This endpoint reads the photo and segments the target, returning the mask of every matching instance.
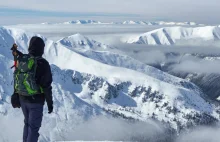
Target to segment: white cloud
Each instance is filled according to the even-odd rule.
[[[131,122],[117,118],[98,117],[88,120],[87,122],[77,125],[74,130],[67,132],[65,135],[66,140],[78,140],[93,141],[97,140],[101,141],[105,140],[122,141],[143,141],[143,139],[147,141],[155,142],[158,141],[164,141],[170,137],[165,135],[167,134],[166,133],[164,128],[162,125],[155,122],[148,120],[150,121],[146,123],[142,122]],[[62,138],[56,138],[56,140],[62,140]]]
[[[219,133],[220,131],[219,127],[212,128],[210,127],[201,127],[190,131],[190,132],[183,134],[175,141],[178,142],[218,142],[220,139]]]

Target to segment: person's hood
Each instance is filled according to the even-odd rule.
[[[44,50],[45,44],[42,38],[35,36],[33,37],[32,37],[30,41],[28,50],[29,54],[30,54],[34,56],[42,56],[44,54]]]

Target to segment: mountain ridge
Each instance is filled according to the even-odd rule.
[[[158,25],[157,26],[161,25],[168,26],[204,26],[204,24],[198,24],[194,22],[174,22],[158,21],[153,21],[155,22],[149,21],[136,21],[130,20],[119,22],[104,22],[93,20],[71,20],[73,21],[69,21],[61,23],[51,23],[45,22],[40,24],[76,24],[80,25],[91,24],[110,24],[115,25],[113,24],[120,25],[147,25],[151,26],[156,25],[154,26]]]
[[[47,123],[43,136],[50,140],[53,138],[47,130],[52,129],[54,133],[62,136],[67,131],[79,123],[98,115],[104,115],[111,116],[112,113],[123,118],[124,117],[146,122],[149,119],[154,119],[167,124],[178,133],[182,129],[190,127],[192,125],[197,125],[216,122],[219,118],[216,108],[202,97],[203,94],[199,88],[193,84],[185,80],[171,76],[165,73],[158,78],[146,71],[145,73],[123,67],[111,65],[109,61],[105,64],[91,58],[91,56],[86,57],[82,55],[83,51],[80,53],[70,49],[72,45],[67,48],[65,44],[63,45],[42,37],[45,41],[46,45],[45,50],[45,57],[51,64],[54,79],[53,86],[53,90],[55,109],[55,114],[51,116],[46,116],[44,122]],[[13,60],[9,46],[11,46],[14,42],[19,43],[20,50],[27,54],[28,42],[32,36],[37,34],[27,33],[23,30],[0,28],[0,47],[4,52],[0,52],[0,62],[3,66],[0,71],[0,76],[4,82],[0,83],[0,87],[3,91],[0,94],[2,101],[0,104],[0,111],[3,118],[10,116],[14,111],[12,108],[8,109],[10,97],[12,93],[13,87],[11,83],[13,71],[9,69],[10,63],[12,64]],[[149,66],[149,72],[154,69],[158,74],[163,72]],[[86,52],[93,51],[93,48],[87,48]],[[76,42],[77,46],[82,46],[82,44]],[[165,77],[171,78],[167,82]],[[115,59],[120,59],[123,57],[119,56]],[[76,36],[69,36],[74,39]],[[69,126],[68,130],[64,129]],[[86,39],[83,38],[78,41]],[[110,57],[113,55],[109,53]]]
[[[132,37],[126,41],[128,43],[135,44],[139,44],[158,45],[172,45],[183,42],[186,44],[191,40],[193,41],[191,42],[195,42],[195,40],[202,41],[211,41],[220,40],[220,28],[216,26],[207,26],[205,27],[188,28],[184,27],[169,27],[157,29],[152,31],[148,32],[136,37]]]

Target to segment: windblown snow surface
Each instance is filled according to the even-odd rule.
[[[90,140],[137,141],[170,141],[169,135],[173,134],[177,134],[184,130],[193,126],[200,125],[210,124],[219,120],[219,112],[215,106],[203,98],[203,94],[197,86],[185,80],[172,76],[157,69],[144,64],[130,57],[104,50],[107,48],[114,48],[90,39],[79,34],[77,34],[62,39],[56,42],[42,37],[46,44],[44,57],[50,62],[53,74],[53,87],[54,111],[52,115],[47,114],[47,110],[45,105],[44,119],[41,132],[40,142],[71,140]],[[13,92],[13,72],[10,68],[13,62],[11,54],[10,47],[14,42],[18,44],[19,48],[22,52],[27,53],[28,43],[30,39],[34,34],[17,29],[0,27],[0,79],[0,129],[5,131],[0,131],[0,141],[6,141],[13,142],[22,138],[23,116],[21,110],[12,108],[10,102],[10,97]]]
[[[181,44],[185,45],[190,44],[194,44],[197,42],[202,43],[200,42],[215,41],[220,39],[220,28],[216,26],[207,26],[205,27],[197,27],[193,28],[181,27],[171,27],[163,28],[151,31],[152,32],[148,32],[136,37],[131,37],[125,42],[129,43],[138,44],[159,45],[168,45]]]

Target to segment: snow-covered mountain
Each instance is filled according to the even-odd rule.
[[[140,21],[125,21],[120,24],[133,24],[148,25],[156,25],[171,26],[193,26],[200,25],[194,22],[168,22],[162,21],[154,22]]]
[[[62,39],[56,42],[55,45],[62,46],[63,46],[83,56],[97,61],[106,64],[113,66],[126,68],[140,72],[153,77],[162,81],[169,83],[173,83],[174,85],[179,84],[180,81],[179,78],[175,78],[175,77],[170,75],[150,66],[145,66],[147,65],[143,63],[130,57],[125,55],[112,52],[110,52],[109,49],[115,49],[115,48],[98,42],[90,39],[79,34],[77,34]],[[68,40],[69,45],[65,43],[67,42],[60,42],[64,40]],[[87,44],[87,41],[89,43],[94,43],[92,44]],[[96,43],[98,43],[98,47],[97,48]],[[83,43],[81,42],[86,43],[86,44],[81,44]],[[108,50],[104,50],[104,49],[108,49]],[[81,38],[80,40],[78,39]]]
[[[61,23],[58,24],[104,24],[121,25],[149,25],[160,26],[158,25],[165,26],[202,26],[205,24],[198,24],[194,22],[173,22],[157,21],[153,22],[149,21],[137,21],[129,20],[121,22],[104,22],[93,20],[72,20],[74,21],[69,21]],[[53,23],[44,22],[46,23],[41,23],[44,24],[51,24]]]
[[[176,76],[182,78],[189,80],[201,88],[210,98],[214,100],[219,97],[220,93],[220,81],[219,83],[220,76],[219,72],[215,69],[214,70],[212,66],[205,69],[209,69],[212,71],[203,71],[204,67],[202,67],[197,70],[189,70],[185,69],[188,67],[184,67],[185,68],[181,70],[175,69],[173,68],[183,65],[184,62],[188,64],[187,65],[191,66],[186,62],[184,61],[180,61],[184,58],[189,61],[190,61],[190,58],[196,59],[195,63],[196,62],[198,63],[206,61],[210,61],[209,64],[213,64],[213,62],[219,61],[220,58],[218,53],[214,54],[205,54],[201,53],[193,54],[192,53],[182,54],[174,53],[171,55],[172,53],[167,53],[167,58],[171,59],[172,57],[172,61],[167,60],[164,62],[159,64],[162,64],[160,65],[155,65],[158,67],[162,70],[168,72],[168,73]],[[202,66],[206,66],[204,62]],[[171,56],[169,57],[170,54]],[[218,64],[217,62],[216,65]]]
[[[202,25],[204,24],[198,24],[194,22],[167,22],[162,21],[158,22],[151,22],[153,26],[154,25],[159,25],[172,26],[191,26]]]
[[[96,105],[92,105],[87,103],[78,97],[74,94],[80,89],[78,85],[71,87],[72,82],[71,77],[72,76],[68,76],[68,80],[63,81],[63,76],[69,74],[64,70],[62,70],[54,65],[52,65],[53,75],[53,95],[55,106],[55,114],[48,116],[45,108],[45,114],[42,132],[42,136],[41,139],[45,141],[54,141],[58,137],[62,135],[59,131],[67,132],[72,130],[73,127],[69,127],[69,126],[78,124],[94,116],[102,114],[107,114],[103,110]],[[9,67],[13,65],[13,58],[11,54],[10,48],[13,42],[18,43],[19,48],[22,52],[27,53],[28,43],[31,37],[35,35],[35,34],[24,32],[23,30],[13,29],[7,29],[0,27],[0,66],[1,64],[0,73],[0,113],[1,117],[0,124],[1,129],[5,128],[5,132],[0,134],[1,136],[0,141],[10,141],[10,142],[18,140],[20,137],[15,138],[11,137],[11,133],[15,127],[19,129],[19,132],[15,132],[22,137],[22,126],[16,126],[23,123],[21,110],[13,109],[10,103],[10,97],[13,92],[13,88],[12,84],[13,78],[13,70]],[[51,44],[55,44],[52,41],[44,39],[48,48]],[[11,125],[10,124],[14,121],[18,123],[13,124],[13,129],[10,129]],[[4,126],[5,123],[9,124]],[[16,117],[19,120],[15,120]]]
[[[63,38],[56,42],[57,45],[62,45],[70,49],[72,49],[77,48],[83,50],[83,49],[86,50],[92,49],[101,50],[109,48],[114,48],[107,45],[101,43],[84,36],[80,34],[76,34],[68,37]]]
[[[51,64],[54,79],[53,86],[53,92],[55,108],[55,114],[49,116],[45,113],[44,126],[42,129],[42,139],[46,141],[55,141],[57,137],[63,138],[68,131],[74,129],[77,124],[85,121],[93,117],[101,115],[110,115],[133,120],[147,121],[151,118],[169,125],[173,129],[177,132],[184,128],[195,125],[211,123],[219,120],[219,115],[214,105],[205,100],[203,94],[197,86],[187,81],[167,74],[152,67],[143,64],[129,57],[105,51],[98,51],[102,48],[93,48],[98,43],[81,35],[77,34],[60,40],[56,42],[44,38],[46,44],[45,53],[45,57]],[[0,63],[1,67],[0,72],[0,96],[1,100],[0,107],[0,114],[4,122],[15,117],[21,118],[22,114],[21,111],[12,109],[10,105],[10,96],[13,92],[12,81],[13,71],[9,69],[12,64],[12,60],[10,47],[15,41],[19,46],[19,50],[27,53],[28,42],[34,34],[25,32],[24,30],[10,29],[0,27]],[[4,141],[10,138],[3,137]],[[87,50],[80,50],[80,48]]]
[[[96,104],[102,108],[109,111],[122,115],[127,118],[134,118],[143,121],[156,115],[156,119],[161,121],[163,120],[169,123],[174,128],[178,129],[180,126],[176,123],[169,120],[170,118],[166,119],[166,110],[170,107],[162,109],[165,102],[171,103],[171,108],[177,107],[177,109],[181,111],[177,106],[183,103],[178,101],[183,100],[189,100],[186,102],[190,107],[192,102],[199,104],[194,104],[193,106],[201,107],[201,100],[203,106],[205,102],[200,95],[202,94],[197,87],[190,83],[184,80],[165,74],[160,78],[161,74],[156,74],[152,75],[151,71],[153,71],[151,67],[148,68],[149,73],[141,73],[136,71],[123,68],[119,67],[110,66],[93,60],[89,58],[75,52],[71,50],[64,48],[60,45],[59,47],[55,48],[51,47],[49,51],[50,56],[54,58],[52,59],[48,58],[51,63],[55,64],[63,69],[68,69],[75,70],[80,72],[87,73],[85,75],[79,74],[75,75],[74,79],[77,83],[82,85],[85,84],[91,85],[89,91],[93,91],[88,93],[88,89],[84,90],[87,92],[81,92],[77,95],[89,103]],[[179,117],[178,120],[182,119],[182,122],[187,121],[183,113],[184,113],[186,108],[183,109],[179,116],[174,115],[170,117]],[[192,90],[195,91],[199,94],[196,95],[192,95]],[[153,112],[158,106],[160,108],[157,112]],[[153,95],[148,99],[150,91]],[[151,105],[156,106],[152,111]],[[191,90],[189,94],[185,89]],[[207,121],[214,120],[214,118],[211,118]],[[167,99],[165,94],[172,94],[174,95],[167,95]],[[156,104],[151,103],[155,100]],[[193,98],[198,101],[192,101]],[[179,89],[183,87],[185,90]],[[202,111],[206,111],[207,107]],[[154,69],[157,72],[163,73]],[[172,115],[172,108],[170,111]],[[183,98],[178,100],[177,98]],[[196,112],[190,112],[194,114]],[[60,59],[65,56],[62,60]],[[157,101],[159,101],[157,106]],[[128,108],[124,109],[123,107]],[[51,56],[51,52],[53,55]],[[149,74],[153,76],[147,75]],[[153,97],[154,99],[150,98]],[[173,100],[177,99],[176,101]]]
[[[220,38],[220,29],[219,27],[211,26],[207,26],[205,27],[188,28],[184,27],[172,27],[162,28],[148,32],[136,37],[132,37],[125,42],[130,43],[139,44],[158,45],[164,45],[183,44],[192,44],[198,41],[202,41],[200,42],[207,41],[212,41],[219,40]]]
[[[147,25],[149,23],[142,21],[125,21],[119,24],[136,24]]]
[[[76,20],[72,21],[65,22],[62,24],[103,24],[99,21],[91,20]]]

